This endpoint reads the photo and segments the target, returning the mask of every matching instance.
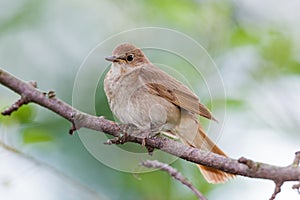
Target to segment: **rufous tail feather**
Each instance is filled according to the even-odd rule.
[[[192,146],[194,146],[197,148],[213,152],[214,153],[227,157],[227,155],[207,136],[201,126],[199,126],[198,130],[199,133],[195,138]],[[207,181],[207,182],[215,184],[222,183],[226,182],[227,180],[231,179],[236,176],[235,175],[218,170],[213,168],[200,165],[198,165],[199,168],[202,174]]]

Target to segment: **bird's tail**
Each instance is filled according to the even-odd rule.
[[[198,133],[195,137],[193,141],[193,144],[189,144],[189,145],[194,147],[212,152],[226,157],[228,157],[206,134],[201,126],[199,125],[198,129]],[[215,169],[201,165],[198,165],[199,168],[202,174],[207,181],[214,184],[223,183],[230,179],[234,177],[235,175],[228,173]]]

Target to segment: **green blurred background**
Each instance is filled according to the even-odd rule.
[[[207,1],[167,0],[139,1],[53,0],[0,0],[0,63],[1,67],[24,80],[36,80],[41,90],[55,90],[58,97],[71,104],[73,84],[78,70],[85,57],[96,45],[112,35],[136,27],[156,26],[174,29],[190,36],[204,46],[217,64],[223,79],[227,95],[225,99],[227,106],[227,113],[222,135],[218,143],[230,156],[236,158],[243,156],[261,161],[279,165],[289,165],[292,161],[294,152],[299,150],[300,108],[300,58],[299,54],[300,30],[300,3],[296,0],[286,2],[277,0],[264,2],[247,0],[235,1]],[[10,117],[0,116],[0,194],[3,199],[147,199],[165,200],[170,199],[196,199],[193,193],[161,171],[135,175],[117,171],[106,166],[91,156],[81,142],[77,134],[71,136],[67,133],[70,125],[66,120],[43,108],[33,105],[23,107]],[[182,160],[178,160],[171,165],[179,170],[203,193],[210,199],[267,199],[273,191],[273,182],[239,177],[223,185],[210,185],[205,182],[195,166]],[[2,111],[19,97],[4,87],[0,87],[0,107]],[[292,184],[285,184],[277,199],[299,199],[298,194],[290,188]],[[99,114],[112,117],[105,98],[98,98]],[[193,87],[197,87],[197,81],[191,80]]]

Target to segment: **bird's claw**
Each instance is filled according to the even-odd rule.
[[[127,142],[127,140],[128,134],[126,133],[122,133],[124,134],[121,134],[118,136],[111,139],[109,139],[105,142],[103,143],[108,145],[115,144],[123,144]]]

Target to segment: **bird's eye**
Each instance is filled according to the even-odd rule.
[[[129,60],[129,62],[133,60],[134,56],[133,54],[129,54],[126,59],[128,62]]]

